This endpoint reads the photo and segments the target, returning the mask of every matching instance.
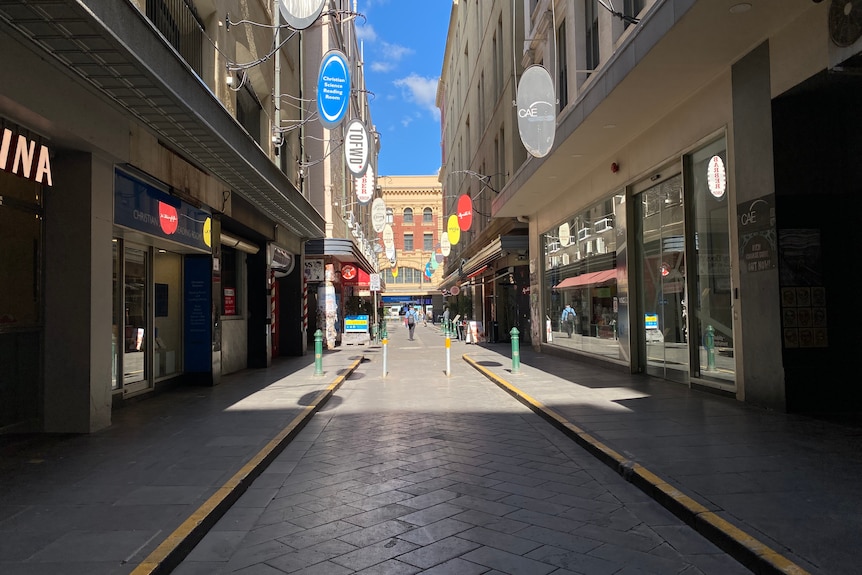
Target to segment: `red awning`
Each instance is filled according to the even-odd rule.
[[[598,285],[616,279],[616,269],[587,273],[565,279],[554,287],[554,289],[563,289],[591,285]]]
[[[488,270],[488,265],[484,265],[478,269],[467,276],[468,279],[471,279],[479,275],[485,271],[487,268]]]
[[[342,278],[343,285],[352,286],[356,286],[360,288],[366,288],[370,287],[370,275],[359,267],[357,265],[356,268],[357,274],[353,279],[349,280]]]

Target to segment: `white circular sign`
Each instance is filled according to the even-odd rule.
[[[372,201],[375,189],[375,182],[374,171],[372,167],[368,165],[366,172],[362,177],[355,179],[355,190],[357,198],[360,204],[366,204]]]
[[[564,247],[569,246],[571,242],[570,227],[568,222],[559,225],[559,241],[561,246]]]
[[[379,233],[383,231],[386,225],[386,208],[385,201],[381,198],[378,197],[373,200],[371,210],[372,225],[375,232]]]
[[[321,13],[326,0],[279,0],[279,10],[289,26],[297,30],[305,29],[314,23]]]
[[[353,119],[346,125],[343,145],[345,160],[348,169],[354,177],[360,178],[364,175],[368,167],[369,149],[369,137],[367,129],[361,120],[357,119]]]
[[[451,243],[449,240],[448,233],[442,233],[440,241],[440,246],[441,252],[444,257],[448,257],[451,251]]]
[[[540,65],[532,65],[525,70],[518,85],[516,98],[519,133],[523,144],[529,153],[535,157],[543,157],[548,154],[554,142],[556,122],[556,99],[553,81],[548,71]]]
[[[394,233],[390,225],[386,224],[383,230],[383,236],[384,246],[387,250],[391,247],[394,247]]]
[[[726,173],[724,164],[721,158],[716,155],[711,158],[708,165],[707,175],[708,181],[708,186],[713,196],[717,198],[722,198],[726,190]]]

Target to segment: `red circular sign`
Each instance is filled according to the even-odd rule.
[[[459,197],[457,205],[457,216],[459,227],[461,231],[466,231],[470,229],[472,223],[473,209],[472,198],[468,195],[464,194]]]
[[[159,220],[161,229],[166,234],[170,235],[177,231],[178,225],[178,214],[176,208],[168,204],[159,201]]]
[[[355,266],[349,264],[342,266],[341,271],[342,277],[347,280],[353,280],[357,275],[357,270]]]

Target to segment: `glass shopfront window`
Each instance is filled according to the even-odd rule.
[[[726,144],[723,138],[691,154],[687,178],[691,183],[692,224],[694,236],[694,265],[692,269],[694,286],[688,318],[695,348],[692,351],[692,376],[722,386],[735,385],[735,371],[733,325],[733,303],[731,279],[731,262],[729,224],[729,205],[726,172]]]
[[[40,415],[39,396],[41,384],[42,330],[42,225],[43,219],[41,185],[0,170],[0,428],[35,422]]]
[[[557,227],[543,234],[544,266],[545,342],[622,360],[624,356],[619,337],[619,301],[617,269],[617,225],[624,220],[624,194],[620,193],[600,202],[560,223]],[[568,305],[574,313],[573,318],[568,311],[563,315]]]

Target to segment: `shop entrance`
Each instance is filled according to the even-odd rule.
[[[686,275],[683,188],[681,174],[677,174],[660,181],[650,181],[645,188],[635,195],[635,220],[637,227],[637,244],[639,267],[638,308],[641,314],[638,343],[645,373],[663,378],[688,383],[690,373],[688,344],[686,298]]]

